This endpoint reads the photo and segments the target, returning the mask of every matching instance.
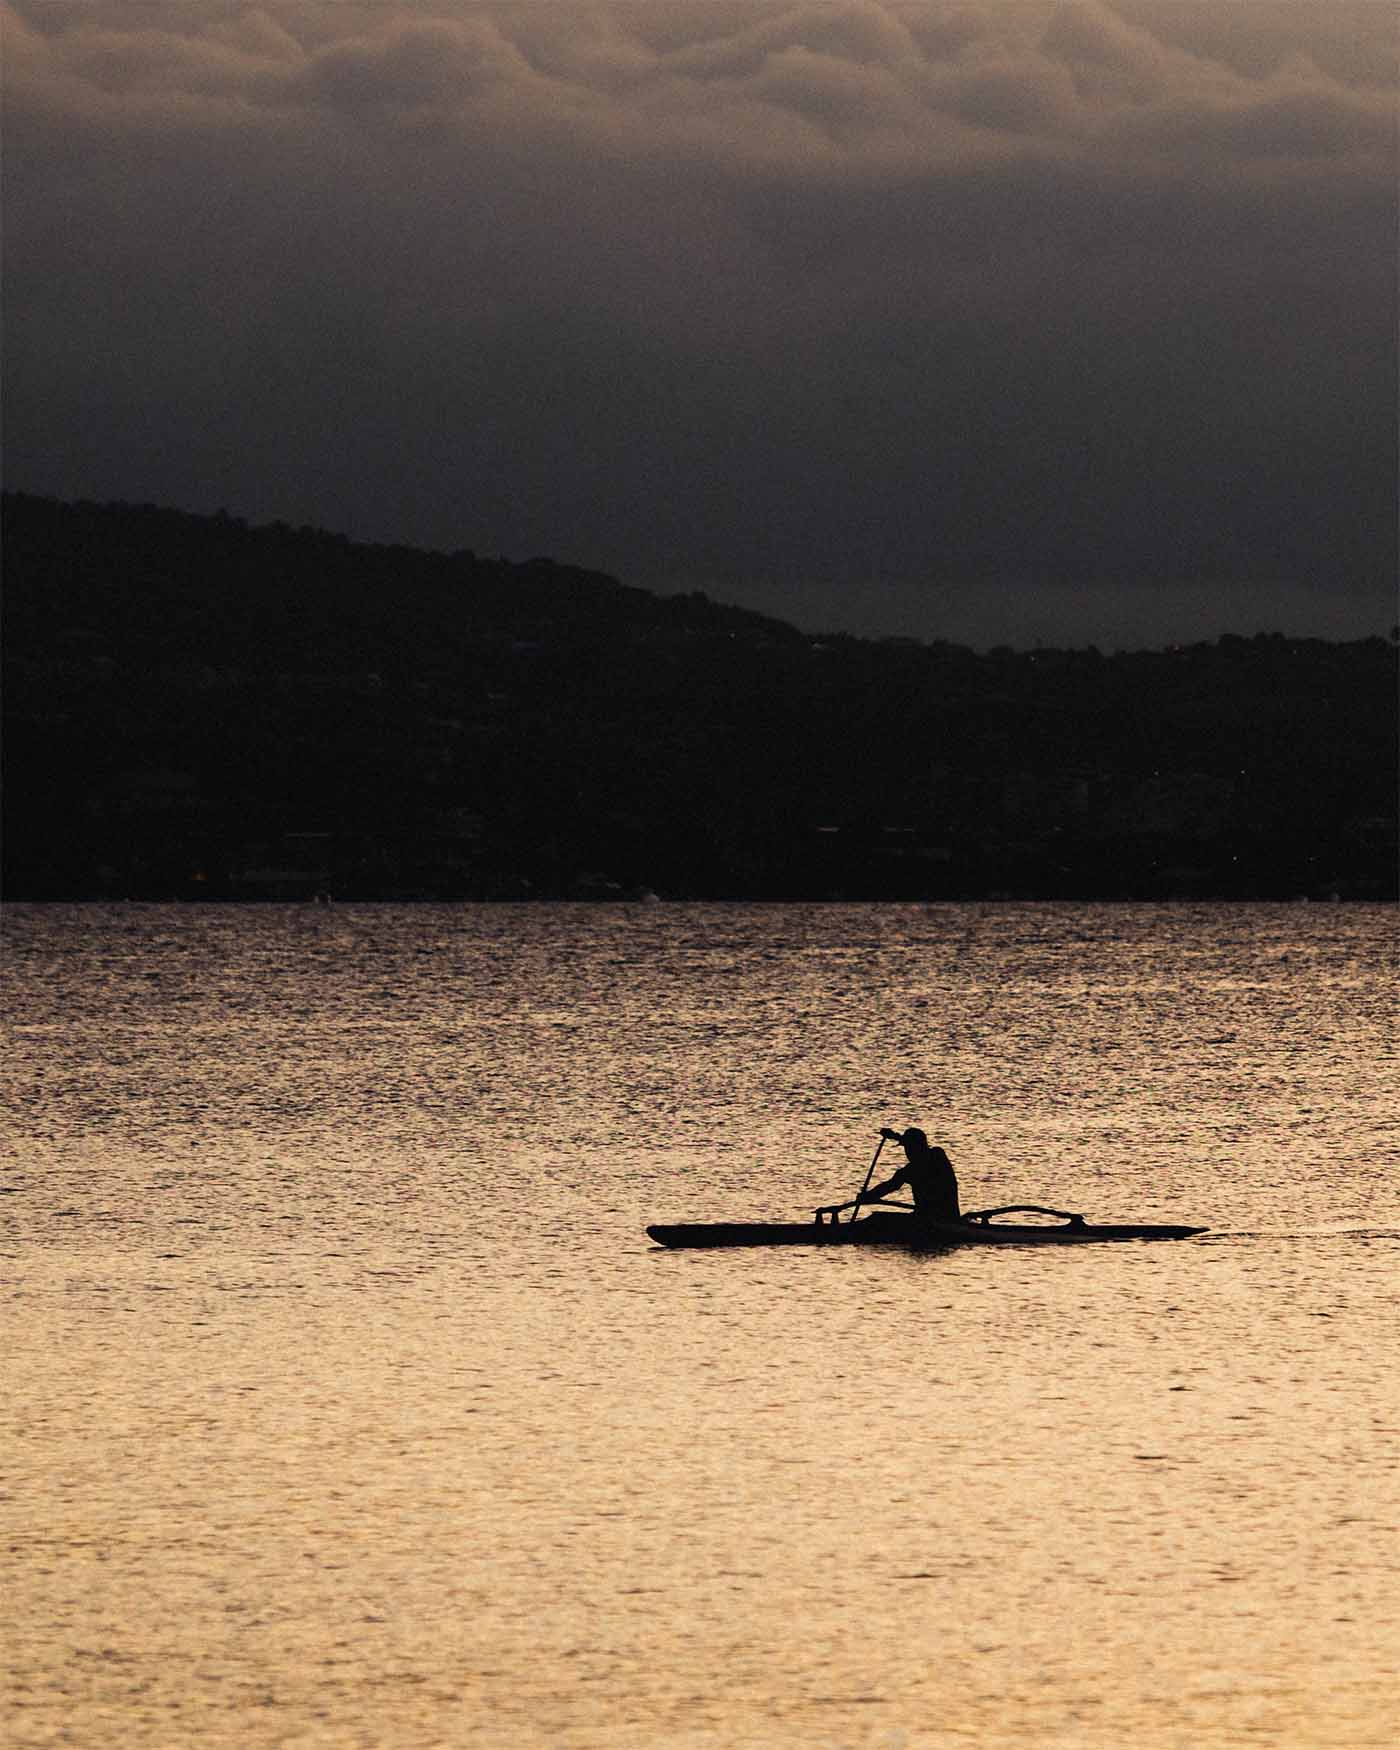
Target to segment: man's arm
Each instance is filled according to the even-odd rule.
[[[858,1201],[864,1203],[878,1200],[890,1192],[900,1188],[907,1183],[905,1170],[901,1170],[886,1181],[878,1185],[868,1188]]]
[[[905,1173],[903,1169],[888,1180],[879,1185],[868,1188],[863,1194],[843,1204],[823,1206],[815,1212],[819,1215],[832,1215],[848,1209],[853,1210],[865,1204],[879,1200],[889,1191],[899,1188],[907,1182]]]

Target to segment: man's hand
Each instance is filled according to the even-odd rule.
[[[900,1133],[888,1128],[882,1128],[879,1134],[883,1139],[898,1142],[902,1141],[902,1137]]]

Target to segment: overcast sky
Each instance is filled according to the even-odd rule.
[[[5,7],[6,485],[68,497],[122,498],[326,526],[360,537],[587,564],[659,591],[699,588],[809,626],[989,643],[1139,645],[1265,629],[1342,638],[1386,631],[1396,617],[1396,12],[1391,0],[798,0],[522,0],[501,6],[460,0],[21,0]]]

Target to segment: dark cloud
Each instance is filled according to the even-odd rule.
[[[11,484],[70,495],[151,499],[520,557],[546,551],[661,589],[701,587],[811,623],[979,640],[1147,641],[1263,626],[1340,635],[1384,629],[1395,615],[1395,72],[1387,7],[1173,1],[742,5],[693,0],[574,5],[116,4],[29,1],[7,11],[7,474]]]

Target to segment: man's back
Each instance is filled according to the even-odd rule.
[[[929,1220],[947,1222],[960,1220],[958,1184],[951,1162],[943,1149],[937,1147],[909,1150],[907,1163],[895,1177],[910,1186],[918,1213]]]

